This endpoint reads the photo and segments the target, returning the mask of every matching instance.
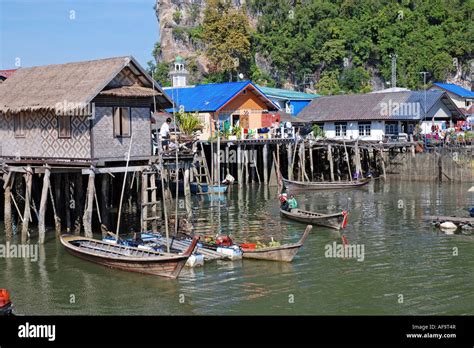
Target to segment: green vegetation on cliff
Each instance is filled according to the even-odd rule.
[[[246,0],[246,8],[235,9],[229,0],[207,0],[202,23],[195,23],[195,27],[188,30],[188,36],[195,42],[199,42],[210,63],[210,74],[204,77],[204,81],[229,81],[241,73],[258,83],[279,87],[288,81],[301,88],[312,82],[319,93],[328,94],[362,92],[369,91],[375,81],[379,85],[391,79],[391,55],[397,55],[397,85],[413,89],[421,88],[423,83],[421,71],[427,71],[429,81],[441,81],[461,71],[466,74],[473,59],[474,35],[473,15],[474,11],[474,0],[270,0]],[[249,18],[256,19],[256,30],[251,29]],[[164,68],[158,76],[164,78]]]

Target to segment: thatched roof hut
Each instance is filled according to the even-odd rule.
[[[130,56],[63,64],[59,64],[19,69],[8,79],[0,85],[0,112],[9,113],[18,113],[24,111],[47,110],[54,110],[58,104],[85,105],[92,101],[99,94],[112,96],[147,97],[156,96],[157,102],[163,107],[172,107],[172,102],[134,58]],[[113,80],[127,66],[139,79],[139,85],[113,87]],[[103,90],[108,86],[109,90]]]

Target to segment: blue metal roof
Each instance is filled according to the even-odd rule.
[[[164,89],[165,93],[174,101],[176,111],[179,111],[181,106],[184,108],[184,112],[215,112],[226,104],[236,95],[251,84],[255,89],[261,93],[262,97],[269,106],[269,110],[277,110],[278,108],[261,90],[250,81],[241,81],[237,82],[217,83],[197,85],[193,87],[169,88]],[[169,112],[173,112],[172,108],[166,110]]]
[[[463,98],[474,98],[474,92],[468,90],[464,88],[454,84],[444,83],[439,83],[437,82],[433,84],[447,91],[457,95]]]
[[[264,92],[267,96],[271,97],[284,99],[291,100],[308,100],[310,101],[315,98],[321,96],[317,94],[311,94],[302,92],[276,88],[262,86],[258,86],[262,92]]]

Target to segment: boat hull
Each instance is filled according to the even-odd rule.
[[[361,187],[367,185],[371,179],[365,179],[357,181],[343,182],[308,182],[294,181],[286,179],[283,179],[283,182],[286,188],[290,190],[319,190],[342,189],[349,189]]]
[[[223,193],[227,192],[228,186],[226,185],[213,185],[201,184],[201,189],[203,193]]]
[[[344,217],[344,213],[330,214],[321,214],[309,212],[297,209],[294,209],[290,212],[281,209],[279,214],[283,217],[296,221],[304,223],[309,224],[320,226],[327,227],[339,230],[343,227]]]
[[[68,252],[72,255],[87,261],[111,268],[132,272],[158,276],[175,279],[179,276],[197,242],[193,243],[191,252],[180,255],[163,256],[157,253],[142,250],[138,248],[119,246],[115,246],[109,243],[99,242],[92,239],[73,237],[68,239],[61,236],[61,242]],[[82,251],[81,244],[90,243],[96,247],[94,252],[91,248]],[[121,255],[118,253],[124,253],[128,252],[133,255],[127,256]],[[140,257],[140,255],[149,255],[149,257]],[[108,251],[115,255],[107,255]],[[77,243],[75,246],[71,242]]]
[[[287,244],[275,247],[269,247],[257,249],[248,249],[242,248],[243,254],[243,258],[250,259],[285,262],[291,262],[294,258],[300,249],[303,245],[309,234],[312,229],[312,225],[308,225],[303,235],[300,240],[296,243]]]
[[[244,250],[243,254],[243,258],[250,259],[287,262],[291,262],[296,255],[300,247],[301,246],[294,246],[294,247],[283,249],[267,250],[268,248],[252,250]]]

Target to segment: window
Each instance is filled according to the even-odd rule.
[[[70,138],[71,136],[71,117],[66,115],[62,116],[57,116],[58,122],[58,134],[59,138]]]
[[[360,123],[358,124],[359,132],[359,136],[370,136],[371,134],[371,123],[369,122],[367,123]]]
[[[471,103],[471,101],[466,99],[465,102],[465,106],[466,108],[470,107]]]
[[[347,123],[343,122],[337,122],[339,123],[335,123],[335,130],[336,136],[346,136],[347,134],[346,129],[347,131]]]
[[[385,134],[396,135],[398,135],[399,131],[398,130],[398,123],[386,123],[385,126]]]
[[[114,110],[114,118],[113,122],[114,130],[114,137],[129,137],[131,134],[131,113],[129,107],[115,107]]]
[[[14,114],[14,136],[17,137],[25,137],[25,115],[24,113]]]

